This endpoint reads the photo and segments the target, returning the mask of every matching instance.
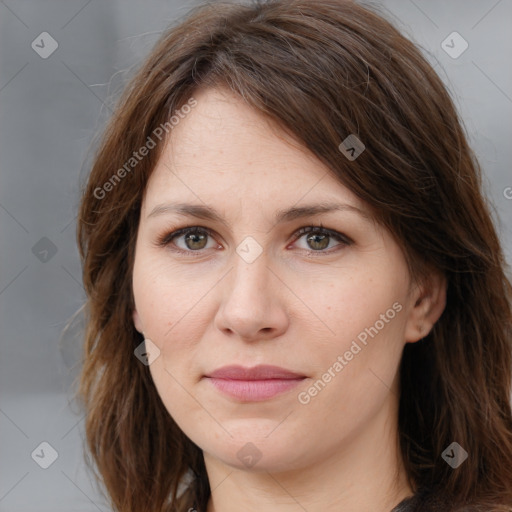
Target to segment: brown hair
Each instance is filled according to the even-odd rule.
[[[472,504],[476,510],[507,510],[512,503],[512,419],[510,396],[512,377],[512,287],[506,275],[503,253],[481,187],[481,173],[451,99],[441,81],[416,47],[381,16],[349,0],[279,0],[251,5],[220,3],[200,6],[164,34],[124,92],[103,137],[82,196],[77,233],[87,297],[84,360],[78,395],[86,412],[86,440],[114,508],[123,512],[205,510],[210,491],[201,450],[183,434],[164,407],[147,368],[132,353],[143,339],[132,324],[134,304],[131,279],[141,203],[146,184],[160,154],[165,138],[120,179],[112,179],[154,132],[200,88],[226,86],[310,150],[340,182],[368,204],[377,219],[401,244],[413,277],[420,280],[428,267],[445,274],[448,285],[446,310],[427,337],[405,347],[400,368],[401,390],[399,414],[399,442],[411,487],[423,496],[441,499],[447,512]],[[367,148],[355,161],[348,161],[337,146],[350,134],[354,133]],[[469,453],[468,460],[453,470],[440,455],[455,440]],[[197,478],[182,496],[177,499],[178,484],[189,468]]]

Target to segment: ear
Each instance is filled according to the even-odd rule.
[[[447,286],[446,277],[441,273],[435,270],[421,285],[417,285],[413,291],[410,299],[414,306],[410,311],[405,330],[405,342],[415,342],[427,336],[436,322],[440,317],[446,306],[446,294]]]
[[[136,330],[140,332],[142,334],[144,330],[140,317],[136,309],[134,309],[132,315],[133,320]]]

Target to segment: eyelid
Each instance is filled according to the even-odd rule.
[[[352,239],[343,233],[324,227],[322,223],[317,224],[310,224],[297,229],[292,235],[293,239],[291,243],[294,243],[308,233],[313,233],[317,232],[324,233],[337,240],[343,246],[348,246],[354,243]],[[211,238],[216,239],[216,233],[209,228],[196,225],[192,225],[172,230],[166,232],[158,238],[155,245],[158,247],[166,247],[171,244],[173,240],[187,234],[195,231],[205,233]],[[190,255],[196,254],[201,255],[205,250],[184,250],[176,247],[171,250],[180,253]],[[332,248],[328,250],[318,250],[318,251],[303,249],[302,250],[314,255],[326,255],[334,252]]]
[[[294,232],[293,236],[295,236],[294,241],[300,238],[305,234],[318,232],[327,234],[330,236],[347,245],[354,243],[352,239],[343,233],[324,227],[321,223],[317,225],[313,224],[306,226],[300,228]],[[324,251],[315,251],[318,252],[326,252]]]
[[[190,232],[198,231],[205,233],[212,238],[215,238],[215,234],[213,230],[205,227],[193,225],[169,231],[167,231],[157,239],[156,244],[159,247],[164,247],[170,244],[172,240]],[[200,252],[198,251],[186,251],[189,252]],[[179,247],[177,250],[180,251]]]

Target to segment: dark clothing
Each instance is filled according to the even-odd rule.
[[[445,512],[450,508],[445,505],[443,506],[442,502],[439,499],[425,491],[418,491],[415,495],[407,498],[402,501],[389,512]]]
[[[440,495],[426,491],[419,491],[413,496],[405,499],[392,509],[390,512],[443,512],[454,511],[453,504],[448,505],[446,500],[445,502]],[[483,512],[483,508],[473,505],[460,505],[456,507],[456,512]],[[491,512],[490,510],[485,512]]]
[[[415,499],[414,497],[410,498],[407,498],[399,503],[396,507],[393,508],[391,512],[413,512],[414,508],[413,507],[413,503]]]
[[[397,506],[393,508],[390,512],[415,512],[416,509],[418,505],[419,500],[418,495],[415,495],[415,496],[407,498],[400,502]]]

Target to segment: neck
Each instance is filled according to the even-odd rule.
[[[363,511],[389,512],[401,501],[414,493],[407,481],[400,453],[397,432],[397,401],[391,393],[388,403],[361,429],[353,434],[350,439],[346,439],[327,456],[306,467],[282,472],[262,471],[258,472],[236,469],[205,453],[205,463],[212,492],[208,503],[207,512],[238,512],[241,508],[248,512],[295,512],[299,510],[330,512],[359,512]]]

